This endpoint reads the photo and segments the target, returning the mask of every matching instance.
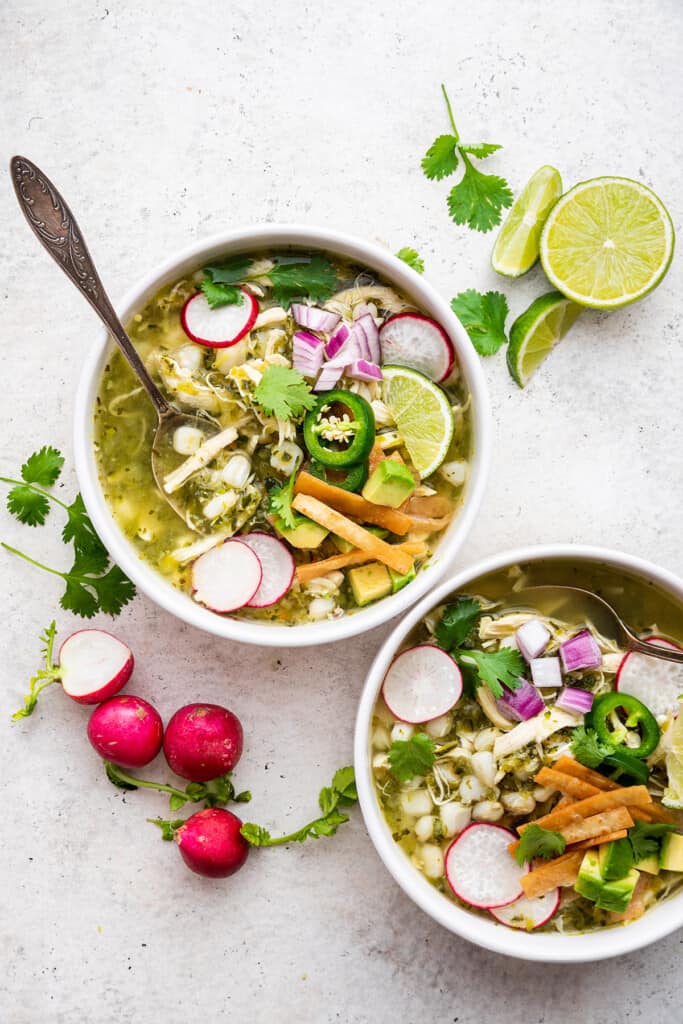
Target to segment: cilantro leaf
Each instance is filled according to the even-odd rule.
[[[587,767],[594,769],[598,768],[605,758],[614,752],[614,746],[600,740],[594,729],[579,726],[573,730],[571,745],[572,754],[577,761]]]
[[[483,143],[475,144],[468,144],[460,143],[459,148],[464,152],[474,156],[479,159],[483,159],[491,155],[503,147],[498,144]]]
[[[674,824],[658,823],[648,823],[637,821],[628,831],[628,839],[631,845],[635,862],[637,863],[659,853],[661,837],[670,832],[675,831],[676,827]]]
[[[289,479],[284,485],[274,488],[269,492],[268,499],[268,510],[269,514],[278,518],[286,529],[293,530],[296,526],[298,517],[292,509],[291,505],[293,494],[294,478],[295,474],[293,472]]]
[[[505,332],[505,321],[508,314],[508,305],[506,297],[501,292],[491,291],[483,294],[474,289],[469,289],[458,294],[451,302],[451,307],[464,326],[476,351],[483,356],[494,355],[507,340]]]
[[[434,631],[435,638],[438,644],[447,651],[451,651],[460,646],[467,641],[478,622],[482,612],[481,604],[476,600],[470,597],[458,597],[456,601],[446,606],[441,618]]]
[[[234,256],[226,259],[217,264],[212,264],[204,267],[204,272],[214,284],[221,284],[232,285],[246,280],[253,261],[249,258],[241,256]]]
[[[106,550],[99,537],[96,533],[86,510],[82,497],[79,493],[71,504],[66,507],[67,521],[62,530],[62,540],[66,543],[73,541],[75,550],[84,553],[98,553],[103,556],[102,567],[107,564],[108,558]]]
[[[250,822],[243,824],[240,830],[241,834],[252,846],[275,846],[293,842],[303,842],[307,839],[334,835],[340,825],[348,821],[348,815],[342,813],[337,809],[340,804],[349,804],[357,802],[354,768],[350,766],[337,770],[330,786],[323,788],[319,795],[319,804],[323,816],[315,819],[296,831],[287,835],[273,838],[268,829]]]
[[[49,512],[49,501],[47,497],[26,484],[16,484],[7,494],[7,505],[8,511],[23,523],[30,526],[43,525]]]
[[[456,148],[458,141],[454,135],[445,134],[437,137],[427,151],[421,163],[422,168],[427,178],[431,180],[440,180],[456,171],[458,163]]]
[[[50,487],[55,483],[59,476],[65,459],[58,450],[50,446],[45,446],[38,451],[33,453],[21,467],[21,478],[28,483],[34,483],[42,487]]]
[[[517,850],[515,854],[518,863],[522,865],[536,858],[550,859],[559,856],[564,852],[567,842],[561,833],[543,828],[535,824],[531,824],[522,832]]]
[[[254,399],[267,415],[272,415],[281,420],[288,420],[299,416],[316,405],[317,398],[312,393],[310,386],[299,372],[292,368],[271,363],[266,369],[254,392]]]
[[[266,275],[270,280],[273,287],[273,300],[286,308],[294,301],[307,297],[316,302],[325,302],[337,287],[337,277],[332,265],[323,255],[315,254],[310,259],[296,262],[278,262]]]
[[[98,609],[96,598],[84,585],[80,580],[67,578],[64,592],[60,600],[60,606],[65,610],[70,611],[83,618],[93,618]]]
[[[475,663],[480,682],[487,685],[494,697],[499,698],[503,696],[502,684],[513,690],[520,686],[520,679],[525,669],[525,664],[520,652],[506,646],[497,651],[493,652],[470,650],[458,654],[458,660],[462,659],[466,663]]]
[[[241,305],[244,301],[244,297],[240,288],[231,285],[219,283],[215,283],[207,276],[201,283],[200,287],[207,299],[209,306],[213,309],[228,305]]]
[[[388,753],[389,769],[396,778],[404,782],[427,773],[433,766],[435,759],[435,743],[426,733],[416,733],[406,740],[396,740],[392,743]]]
[[[467,224],[471,229],[486,233],[501,222],[501,209],[511,206],[513,199],[512,192],[504,179],[496,175],[488,175],[478,171],[466,157],[465,172],[460,182],[450,190],[447,200],[449,214],[456,224]]]
[[[117,616],[125,605],[132,601],[136,593],[134,584],[117,565],[112,565],[104,576],[94,577],[91,581],[91,585],[95,591],[100,611],[113,617]]]
[[[424,262],[415,249],[410,247],[402,247],[396,254],[396,256],[419,273],[424,273]]]

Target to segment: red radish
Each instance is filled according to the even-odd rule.
[[[461,671],[455,661],[441,648],[431,644],[422,644],[402,652],[394,660],[386,674],[382,689],[383,698],[391,713],[399,720],[410,723],[422,723],[443,715],[455,705],[461,696],[463,687]]]
[[[123,767],[136,768],[145,766],[155,758],[162,746],[163,726],[161,718],[155,708],[142,698],[131,695],[120,695],[111,698],[98,706],[93,712],[89,720],[87,730],[89,741],[101,757]]]
[[[192,588],[195,599],[213,611],[220,613],[227,613],[242,607],[250,602],[261,585],[263,574],[260,560],[250,546],[240,540],[232,538],[211,549],[196,559],[192,566]]]
[[[238,817],[229,811],[218,808],[208,808],[193,814],[176,830],[174,837],[182,857],[188,867],[197,874],[211,878],[223,878],[231,875],[240,869],[246,860],[250,849],[249,844],[240,833],[242,822]]]
[[[208,703],[194,703],[180,708],[169,721],[163,739],[164,754],[170,767],[177,775],[195,782],[209,781],[232,771],[239,760],[243,750],[243,732],[239,719],[229,710],[219,705]]]
[[[513,928],[529,931],[538,928],[545,924],[553,917],[560,905],[561,891],[559,887],[542,896],[530,899],[524,896],[510,904],[490,911],[491,915],[499,922]]]
[[[203,292],[199,292],[189,298],[181,311],[181,323],[185,332],[192,341],[204,346],[214,348],[225,348],[236,344],[249,332],[256,320],[259,311],[258,302],[246,289],[240,289],[243,299],[241,303],[212,308]]]
[[[60,676],[64,692],[75,701],[85,704],[96,704],[108,699],[120,691],[130,678],[134,665],[133,653],[125,644],[108,632],[97,629],[84,629],[74,633],[62,643],[59,653]]]
[[[509,851],[508,845],[517,838],[516,833],[502,826],[486,823],[476,823],[470,825],[457,836],[446,851],[445,866],[447,880],[455,895],[464,902],[475,907],[489,910],[513,903],[524,894],[519,879],[528,872],[528,865],[519,866]]]
[[[436,382],[444,381],[451,375],[455,361],[455,350],[453,344],[443,328],[433,320],[421,314],[409,312],[392,316],[381,327],[379,333],[383,365],[390,364],[408,366],[421,372]]]
[[[251,548],[257,556],[262,566],[262,581],[255,594],[247,604],[248,607],[268,607],[278,602],[290,589],[295,573],[295,561],[288,549],[281,541],[269,534],[260,531],[256,531],[249,534],[240,536],[240,540]]]
[[[644,703],[654,715],[663,715],[678,707],[678,697],[683,695],[683,665],[650,657],[634,652],[626,654],[620,663],[615,682],[615,690],[634,696]],[[679,645],[660,637],[649,637],[646,642],[673,649],[683,650]]]

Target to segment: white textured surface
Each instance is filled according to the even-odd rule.
[[[428,183],[418,160],[435,135],[448,129],[438,87],[448,81],[462,134],[505,144],[490,164],[517,188],[543,162],[559,166],[566,184],[601,173],[627,174],[649,183],[667,202],[680,230],[680,62],[683,10],[677,0],[645,5],[634,0],[574,0],[573,4],[431,2],[214,4],[6,0],[0,9],[0,135],[5,156],[22,151],[51,173],[74,207],[112,295],[119,295],[148,267],[189,240],[238,223],[285,220],[323,223],[399,246],[414,243],[426,259],[428,276],[445,294],[497,285],[487,263],[492,240],[452,226],[445,209],[446,183]],[[527,965],[484,953],[435,926],[407,900],[383,871],[357,817],[332,841],[255,854],[232,881],[213,883],[192,876],[144,818],[165,811],[161,796],[117,793],[106,781],[84,737],[86,712],[49,690],[34,718],[10,728],[7,721],[38,659],[37,635],[56,609],[59,585],[4,556],[3,679],[0,689],[4,810],[0,847],[2,879],[0,1017],[8,1024],[208,1020],[329,1022],[449,1021],[472,1024],[503,1018],[513,1024],[680,1020],[681,933],[619,962],[572,968]],[[461,563],[521,543],[561,539],[620,546],[681,572],[682,363],[679,258],[660,289],[641,304],[608,317],[588,313],[524,394],[509,381],[502,356],[487,362],[499,441],[485,507]],[[188,699],[226,702],[241,716],[248,740],[238,779],[255,793],[248,815],[276,828],[294,826],[315,810],[317,790],[350,755],[353,711],[366,669],[384,631],[324,651],[260,651],[219,642],[179,625],[139,598],[116,625],[139,659],[132,689],[156,703],[165,717]],[[4,405],[1,472],[14,472],[21,457],[47,441],[69,452],[73,386],[96,321],[41,250],[20,219],[6,176],[0,180]],[[4,515],[1,535],[59,564],[63,551],[51,531],[15,527]],[[541,273],[507,289],[514,314],[545,287]],[[63,636],[76,623],[63,612],[56,617]],[[68,465],[63,493],[76,487]]]

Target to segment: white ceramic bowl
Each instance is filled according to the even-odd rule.
[[[478,358],[465,331],[447,303],[428,282],[383,248],[334,231],[294,225],[266,225],[231,231],[193,244],[152,271],[126,294],[116,309],[124,325],[162,285],[220,256],[232,253],[289,246],[324,249],[368,266],[415,300],[416,304],[444,326],[453,341],[462,372],[472,397],[473,421],[473,454],[463,505],[442,539],[428,569],[397,594],[341,619],[289,627],[220,616],[204,608],[176,589],[142,560],[114,520],[100,487],[93,447],[93,409],[100,376],[112,344],[102,330],[85,363],[76,397],[75,418],[75,465],[84,502],[97,531],[112,556],[142,592],[175,616],[208,632],[234,640],[270,646],[304,646],[342,640],[382,624],[403,611],[432,587],[452,562],[474,520],[482,498],[490,463],[491,417],[486,385]]]
[[[557,545],[526,548],[497,555],[459,573],[443,583],[409,612],[388,638],[375,659],[363,690],[356,722],[354,752],[355,768],[360,805],[371,840],[390,874],[412,900],[436,921],[453,932],[484,948],[523,959],[550,962],[577,962],[598,960],[626,953],[658,940],[683,925],[683,893],[654,907],[640,919],[626,926],[581,935],[537,934],[514,930],[485,917],[467,911],[436,890],[415,868],[401,848],[395,843],[380,808],[373,782],[369,752],[369,733],[375,703],[388,667],[406,637],[422,618],[451,595],[467,590],[477,580],[488,573],[521,563],[539,564],[554,559],[570,561],[578,566],[598,564],[660,588],[680,609],[683,624],[683,580],[645,560],[608,550],[574,545]]]

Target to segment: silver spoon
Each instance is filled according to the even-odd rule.
[[[180,483],[172,490],[168,478],[186,461],[173,449],[173,435],[180,426],[187,426],[200,430],[204,436],[202,445],[221,434],[221,427],[206,416],[181,412],[168,402],[152,379],[118,317],[105,291],[75,218],[61,195],[44,173],[28,159],[15,155],[11,160],[10,169],[17,199],[29,225],[39,241],[94,309],[118,345],[133,371],[145,389],[156,410],[158,422],[152,445],[151,466],[156,483],[162,496],[191,529],[203,534],[210,524],[197,523],[182,500],[183,488]],[[203,450],[210,457],[211,446]]]
[[[611,637],[626,651],[634,651],[652,657],[683,664],[683,651],[662,647],[657,644],[640,640],[604,599],[585,589],[566,586],[532,586],[515,593],[515,601],[522,606],[529,606],[550,617],[562,618],[564,605],[570,605],[571,617],[576,620],[578,611],[579,617],[591,622],[599,632],[606,636]]]

